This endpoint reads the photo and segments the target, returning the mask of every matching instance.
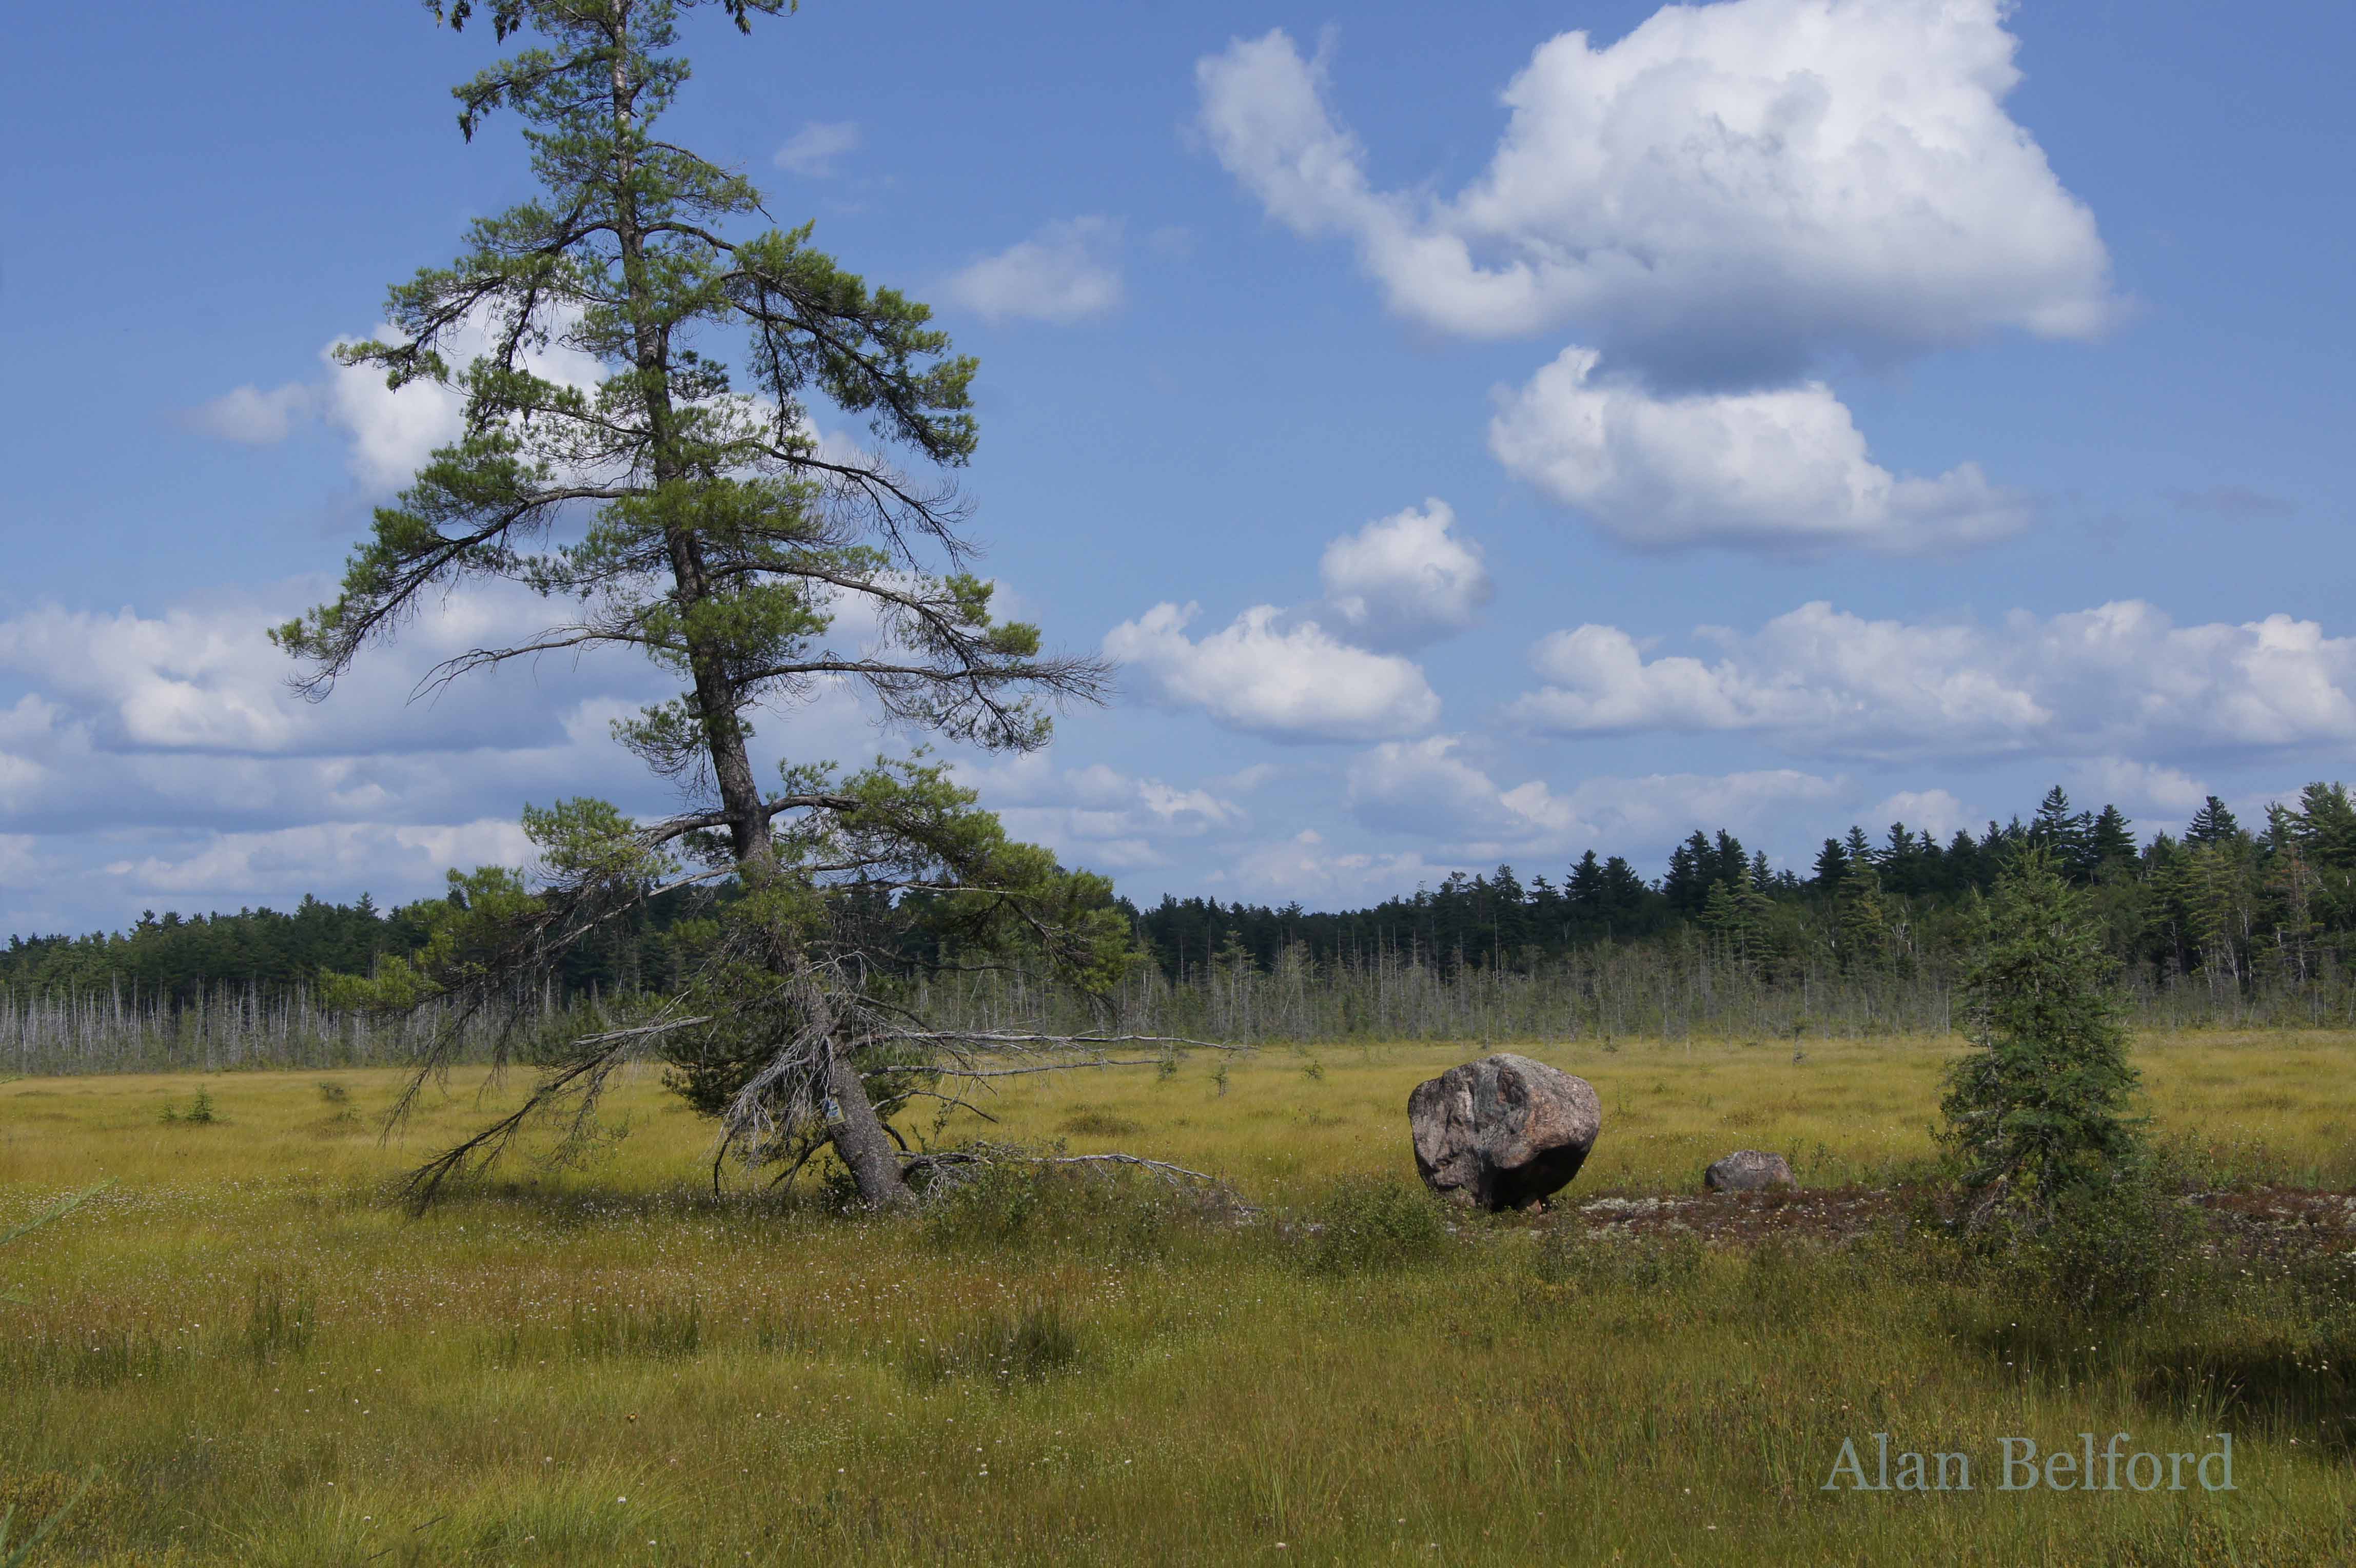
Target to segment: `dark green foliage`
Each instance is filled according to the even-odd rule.
[[[1306,1259],[1317,1271],[1339,1273],[1367,1272],[1422,1265],[1437,1258],[1448,1234],[1439,1202],[1421,1186],[1393,1179],[1349,1178],[1328,1187],[1314,1211],[1312,1222],[1316,1227]]]
[[[2050,1219],[2058,1203],[2136,1168],[2141,1158],[2140,1122],[2130,1113],[2138,1077],[2127,1059],[2127,1036],[2107,992],[2115,963],[2103,951],[2083,897],[2064,881],[2052,851],[2032,845],[2001,876],[1976,931],[1975,953],[1962,979],[1969,1010],[1966,1032],[1976,1047],[1952,1067],[1943,1107],[1946,1139],[1963,1161],[1965,1188],[2001,1204],[2008,1212]]]
[[[2125,1167],[2108,1180],[2086,1184],[2055,1197],[2051,1222],[2032,1230],[2018,1226],[1998,1233],[2003,1245],[1990,1249],[2002,1282],[2035,1309],[2051,1306],[2080,1318],[2142,1316],[2167,1310],[2195,1311],[2204,1292],[2211,1289],[2215,1270],[2201,1247],[2208,1235],[2201,1217],[2159,1174],[2139,1165]]]
[[[2096,867],[2132,862],[2137,854],[2138,845],[2130,822],[2115,805],[2105,804],[2092,823],[2090,841],[2091,859]]]
[[[209,1125],[218,1121],[218,1114],[208,1091],[200,1090],[192,1098],[185,1112],[174,1102],[167,1101],[159,1113],[159,1120],[166,1123],[185,1123]]]
[[[2088,812],[2072,812],[2067,794],[2057,785],[2049,790],[2028,830],[2028,842],[2044,851],[2057,870],[2071,881],[2081,882],[2090,879],[2097,861],[2094,818]]]
[[[2242,832],[2234,815],[2217,796],[2207,796],[2203,804],[2188,827],[2185,842],[2192,846],[2205,846],[2226,843]]]

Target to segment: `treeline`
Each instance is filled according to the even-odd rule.
[[[1503,865],[1356,910],[1322,911],[1170,897],[1142,910],[1123,901],[1146,959],[1114,1002],[1132,1027],[1234,1038],[1529,1037],[1609,1034],[1759,1036],[1946,1029],[1976,897],[2022,846],[2042,845],[2088,894],[2133,1010],[2149,1025],[2356,1022],[2356,809],[2343,785],[2319,782],[2248,827],[2212,796],[2182,831],[2145,842],[2115,806],[2080,811],[2057,787],[2031,816],[1939,840],[1902,823],[1826,841],[1805,873],[1776,869],[1729,832],[1694,832],[1651,880],[1621,857],[1585,853],[1555,877]],[[293,912],[145,916],[129,932],[11,940],[0,958],[0,1063],[22,1070],[92,1070],[110,1065],[383,1059],[406,1033],[324,1012],[315,1002],[325,975],[365,973],[385,954],[414,952],[428,929],[428,903],[381,911],[366,896],[348,907],[306,898]],[[669,990],[691,961],[708,900],[726,891],[658,898],[571,955],[538,1004],[560,1012],[612,994]],[[946,1022],[966,1026],[1101,1017],[1008,974],[944,971],[918,918],[910,924],[905,961]]]
[[[229,987],[253,988],[273,999],[313,987],[327,974],[368,974],[384,954],[414,954],[427,939],[432,899],[382,911],[365,892],[353,905],[328,904],[307,895],[292,913],[264,908],[187,917],[147,911],[129,932],[11,938],[0,957],[0,994],[41,995],[116,993],[138,1006],[190,1007]],[[597,990],[660,990],[676,983],[684,960],[674,934],[680,923],[699,912],[696,901],[674,894],[652,900],[630,922],[578,947],[567,956],[556,980],[567,997]]]
[[[2211,796],[2179,835],[2160,832],[2147,845],[2115,805],[2081,812],[2057,786],[2030,817],[1939,839],[1898,822],[1874,840],[1859,826],[1824,843],[1806,875],[1776,870],[1729,832],[1695,832],[1676,849],[1664,875],[1647,882],[1623,858],[1586,853],[1557,880],[1500,865],[1492,875],[1456,875],[1365,909],[1333,913],[1171,897],[1139,916],[1140,929],[1167,979],[1179,983],[1219,962],[1244,959],[1269,972],[1294,949],[1313,967],[1344,964],[1395,954],[1417,958],[1447,975],[1469,969],[1533,972],[1589,949],[1628,944],[1698,953],[1772,983],[1801,974],[1947,973],[1968,940],[1968,908],[2013,853],[2041,844],[2089,897],[2132,989],[2192,978],[2251,990],[2346,969],[2356,948],[2356,810],[2342,784],[2318,782],[2253,832]]]

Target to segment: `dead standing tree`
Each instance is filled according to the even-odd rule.
[[[530,1117],[567,1108],[585,1119],[615,1066],[659,1048],[739,1154],[776,1158],[818,1129],[873,1206],[905,1200],[905,1160],[883,1115],[973,1066],[964,1042],[927,1029],[895,1002],[894,944],[913,918],[967,954],[1041,958],[1085,982],[1117,972],[1130,946],[1102,879],[1062,871],[1044,851],[1014,843],[935,766],[887,762],[845,780],[825,767],[787,767],[780,791],[762,789],[747,746],[753,710],[790,711],[832,683],[854,686],[904,729],[1001,750],[1038,747],[1049,733],[1038,701],[1098,698],[1105,671],[1094,659],[1043,655],[1035,628],[992,618],[991,585],[971,574],[955,488],[914,480],[879,453],[908,453],[939,478],[974,451],[970,359],[953,356],[925,306],[855,277],[808,246],[809,228],[727,239],[722,231],[764,209],[749,182],[653,133],[688,75],[671,46],[691,0],[487,0],[497,35],[538,39],[455,90],[467,138],[498,110],[522,120],[541,196],[473,225],[464,254],[390,291],[393,338],[342,348],[344,363],[381,367],[391,388],[429,380],[464,393],[464,434],[434,455],[350,558],[338,596],[272,634],[307,667],[297,683],[315,696],[434,594],[487,579],[521,584],[568,612],[539,635],[452,660],[432,680],[552,652],[633,648],[677,675],[680,694],[616,726],[618,739],[689,794],[690,810],[648,825],[585,799],[525,815],[548,875],[537,889],[495,870],[454,878],[453,911],[423,953],[370,982],[376,1003],[456,996],[460,1021],[527,987],[571,946],[667,887],[724,882],[691,983],[656,1013],[570,1043],[523,1110],[420,1171],[417,1196],[498,1153]],[[818,435],[811,402],[865,422],[873,451]],[[793,0],[716,0],[742,31]],[[475,0],[427,0],[436,19],[462,27]],[[739,389],[715,349],[734,342],[749,384]]]

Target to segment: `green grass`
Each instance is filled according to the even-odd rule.
[[[41,1560],[166,1563],[2319,1563],[2356,1561],[2356,1442],[2344,1375],[2282,1292],[2237,1288],[2201,1315],[2078,1335],[2030,1321],[1908,1243],[1595,1253],[1558,1217],[1469,1223],[1436,1244],[1382,1187],[1413,1181],[1403,1108],[1410,1086],[1478,1047],[1324,1047],[1313,1058],[1275,1047],[1232,1065],[1006,1079],[989,1137],[1140,1153],[1223,1176],[1269,1217],[1242,1229],[1159,1199],[1150,1186],[1048,1178],[963,1209],[883,1221],[709,1188],[709,1132],[643,1076],[621,1095],[595,1165],[553,1173],[526,1162],[418,1221],[382,1198],[387,1180],[515,1094],[461,1077],[390,1147],[374,1132],[398,1080],[385,1073],[86,1079],[0,1084],[0,1227],[96,1180],[117,1183],[77,1214],[0,1253],[0,1502],[24,1525],[102,1470]],[[1664,1046],[1533,1049],[1597,1084],[1605,1131],[1572,1195],[1694,1190],[1702,1164],[1737,1145],[1783,1150],[1809,1184],[1890,1181],[1926,1169],[1943,1048],[1919,1042]],[[2187,1134],[2274,1180],[2356,1187],[2356,1036],[2256,1035],[2165,1037],[2138,1053],[2161,1132]],[[1881,1495],[1821,1491],[1843,1438],[1992,1455],[2008,1434],[2051,1444],[2125,1429],[2150,1449],[2197,1449],[2235,1434],[2236,1493]],[[160,1120],[204,1091],[215,1121]]]

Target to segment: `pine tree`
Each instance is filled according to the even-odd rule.
[[[1844,967],[1855,972],[1881,969],[1891,959],[1894,932],[1882,896],[1878,871],[1869,863],[1853,870],[1842,886],[1837,908],[1840,950]]]
[[[1740,842],[1726,831],[1720,830],[1715,836],[1708,857],[1703,863],[1705,877],[1711,883],[1739,883],[1746,879],[1750,866],[1750,856]]]
[[[1814,863],[1812,886],[1820,892],[1834,893],[1850,872],[1849,854],[1838,839],[1826,838]]]
[[[352,556],[337,598],[276,630],[318,694],[431,596],[483,578],[523,585],[564,614],[541,635],[454,660],[441,678],[543,653],[634,649],[676,678],[680,693],[616,726],[618,739],[691,798],[680,815],[642,826],[601,801],[566,800],[525,819],[553,880],[541,892],[481,880],[468,910],[499,912],[489,936],[448,920],[404,983],[487,995],[669,882],[726,874],[740,889],[695,985],[625,1039],[585,1045],[525,1112],[596,1088],[629,1048],[659,1041],[704,1109],[725,1109],[734,1146],[771,1159],[823,1131],[871,1204],[905,1198],[902,1167],[868,1093],[920,1033],[878,988],[898,940],[876,920],[914,900],[977,948],[1026,928],[1099,973],[1126,946],[1106,883],[1066,876],[1043,852],[1013,843],[939,768],[915,758],[847,777],[801,758],[765,789],[747,746],[755,710],[791,712],[824,682],[849,682],[900,724],[961,742],[1023,751],[1047,739],[1036,697],[1093,697],[1103,677],[1095,661],[1042,656],[1036,629],[993,618],[991,584],[971,573],[954,489],[905,474],[884,455],[896,450],[937,473],[962,467],[976,447],[971,360],[957,357],[922,304],[865,283],[809,246],[809,228],[727,237],[732,226],[766,216],[750,182],[655,134],[689,75],[672,46],[691,0],[488,0],[496,34],[541,39],[455,90],[468,140],[497,112],[519,117],[543,196],[474,223],[466,252],[391,289],[388,315],[399,336],[340,349],[343,362],[382,369],[391,386],[434,382],[464,394],[464,435],[434,455]],[[866,420],[869,452],[818,440],[809,399]],[[420,1192],[502,1146],[513,1119],[423,1172]],[[588,387],[553,378],[535,356],[554,347],[596,362],[603,376]],[[720,0],[739,29],[792,8],[792,0]],[[431,1],[435,16],[462,27],[475,0]],[[454,360],[472,333],[489,344],[471,363]],[[740,348],[745,385],[715,356]]]
[[[2343,784],[2315,782],[2303,789],[2297,816],[2297,831],[2302,848],[2311,862],[2319,867],[2342,871],[2356,870],[2356,807]]]

